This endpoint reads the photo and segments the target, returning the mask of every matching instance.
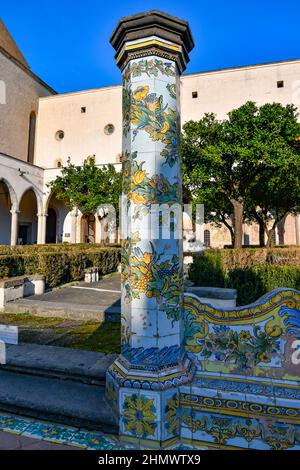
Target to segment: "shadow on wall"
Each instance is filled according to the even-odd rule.
[[[291,288],[300,290],[300,266],[275,265],[264,263],[251,267],[240,268],[236,267],[226,269],[220,256],[200,256],[195,258],[189,273],[189,279],[194,282],[196,286],[211,287],[232,288],[237,290],[237,306],[246,305],[255,301],[265,294],[274,289],[281,288]]]

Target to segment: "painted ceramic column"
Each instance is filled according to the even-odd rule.
[[[180,114],[179,103],[179,78],[188,60],[188,53],[193,47],[193,41],[189,27],[186,22],[157,11],[153,11],[123,18],[111,37],[111,42],[116,51],[116,61],[123,74],[123,162],[122,297],[122,338],[121,355],[110,369],[108,376],[108,398],[114,397],[120,417],[120,431],[122,438],[129,440],[141,439],[161,444],[178,437],[178,420],[176,410],[178,402],[178,386],[191,381],[192,365],[182,349],[183,289],[182,221],[182,187],[179,151]]]

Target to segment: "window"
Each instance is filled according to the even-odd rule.
[[[27,159],[28,163],[29,163],[33,164],[34,160],[34,154],[35,140],[36,120],[36,114],[33,110],[30,114],[29,121],[29,127],[28,146],[28,152]]]
[[[64,131],[60,130],[56,132],[55,136],[56,140],[61,141],[64,137],[65,136]]]
[[[192,94],[192,98],[198,98],[198,92],[197,91],[193,91]]]
[[[81,113],[86,113],[86,107],[81,107]]]
[[[57,159],[55,163],[56,168],[61,168],[63,166],[62,161],[61,159]]]
[[[115,129],[114,125],[112,124],[107,124],[104,128],[104,132],[106,135],[110,135],[113,134],[113,133]]]
[[[284,81],[277,81],[277,88],[283,88],[284,86]]]
[[[205,231],[204,229],[204,245],[205,247],[209,247],[211,242],[210,232],[211,231],[206,229]]]
[[[245,233],[244,234],[244,244],[245,246],[249,246],[250,244],[250,235]]]

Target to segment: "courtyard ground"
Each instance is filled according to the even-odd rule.
[[[112,353],[118,353],[120,349],[120,323],[77,320],[58,318],[52,318],[33,316],[29,314],[1,314],[0,321],[1,325],[13,325],[18,327],[19,331],[19,342],[65,347],[97,352]]]
[[[120,274],[109,275],[97,283],[89,284],[83,282],[53,290],[41,295],[19,300],[8,304],[8,310],[15,309],[20,313],[0,313],[0,325],[13,325],[19,327],[19,342],[65,347],[105,353],[118,353],[120,349]]]
[[[7,303],[5,308],[7,313],[23,313],[25,312],[40,316],[68,318],[79,320],[88,320],[120,322],[121,308],[121,283],[120,274],[114,273],[104,277],[99,282],[91,283],[79,282],[56,288],[42,295],[33,296],[17,300]]]

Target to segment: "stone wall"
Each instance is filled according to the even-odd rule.
[[[0,152],[14,157],[27,162],[29,129],[29,121],[31,112],[38,113],[38,101],[40,96],[47,96],[54,93],[51,89],[26,68],[18,64],[2,52],[0,52],[0,76],[3,89],[1,95],[3,95],[0,102],[0,108],[1,112],[0,116]]]

